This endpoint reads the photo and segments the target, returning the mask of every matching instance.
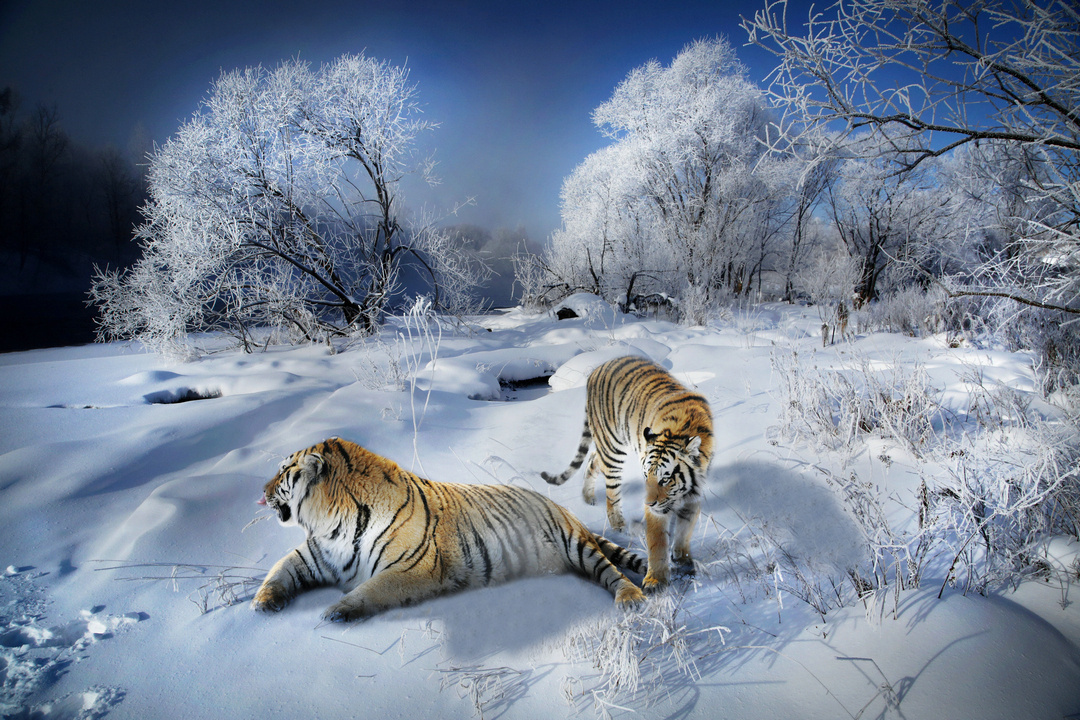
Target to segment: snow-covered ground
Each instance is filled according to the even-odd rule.
[[[986,597],[949,588],[937,599],[945,569],[932,566],[918,589],[820,613],[782,588],[792,583],[764,565],[765,540],[812,568],[824,586],[865,553],[864,536],[819,472],[824,459],[779,435],[778,368],[794,351],[820,368],[844,367],[856,356],[874,362],[920,363],[945,398],[962,402],[964,373],[974,366],[1025,394],[1033,389],[1029,357],[880,334],[822,347],[816,310],[766,305],[699,329],[628,319],[582,300],[586,317],[562,321],[515,311],[483,318],[475,333],[424,334],[422,325],[400,321],[375,340],[331,351],[325,346],[219,353],[176,365],[119,343],[0,355],[0,715],[17,717],[511,718],[612,716],[766,718],[1080,718],[1080,608],[1073,585],[1035,581]],[[567,506],[596,531],[605,531],[605,512],[582,501],[579,476],[559,488],[547,486],[538,473],[563,470],[577,446],[584,409],[584,380],[590,366],[625,352],[653,357],[711,400],[717,438],[706,500],[693,547],[701,568],[635,615],[618,612],[606,590],[574,576],[539,577],[444,597],[345,626],[322,623],[321,613],[339,594],[333,588],[306,593],[278,615],[255,614],[246,602],[263,573],[303,537],[267,518],[255,501],[285,455],[330,436],[341,435],[437,481],[526,484]],[[847,467],[903,498],[920,480],[906,453],[871,437]],[[641,482],[630,480],[624,507],[630,518],[641,516]],[[611,534],[612,539],[641,546],[636,536]],[[550,375],[548,384],[507,384]]]

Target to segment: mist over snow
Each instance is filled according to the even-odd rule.
[[[986,595],[946,581],[951,556],[927,560],[919,587],[898,592],[894,585],[853,600],[849,572],[869,565],[866,526],[842,492],[850,478],[877,489],[891,528],[912,531],[920,482],[947,479],[947,467],[919,461],[926,445],[868,430],[834,451],[807,441],[790,409],[792,365],[823,374],[895,370],[922,377],[951,417],[964,417],[977,395],[972,368],[988,387],[1005,389],[1049,422],[1056,411],[1035,395],[1030,356],[928,338],[866,333],[823,348],[817,310],[780,304],[727,312],[707,326],[689,327],[623,315],[593,297],[573,296],[574,320],[516,310],[481,317],[466,331],[396,317],[369,340],[242,352],[225,349],[179,365],[121,343],[0,354],[0,716],[55,718],[386,717],[1065,718],[1080,715],[1080,609],[1067,574],[1078,555],[1076,542],[1058,537],[1042,549],[1049,570],[1012,588],[992,585]],[[336,588],[308,591],[274,616],[252,612],[249,599],[271,565],[304,539],[300,529],[279,527],[255,502],[286,455],[333,435],[347,438],[432,480],[530,486],[570,509],[595,532],[607,532],[605,510],[582,501],[580,473],[561,487],[548,486],[538,474],[565,469],[580,440],[588,370],[623,353],[651,357],[710,400],[717,439],[701,517],[691,545],[698,567],[636,613],[620,613],[605,589],[571,575],[538,577],[446,596],[347,625],[323,623],[320,614],[341,595]],[[633,530],[606,536],[641,550],[641,477],[629,472],[623,506]]]

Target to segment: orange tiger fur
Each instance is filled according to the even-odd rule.
[[[341,586],[347,594],[324,613],[326,620],[347,621],[462,588],[479,587],[517,577],[569,570],[581,573],[611,591],[618,606],[631,607],[645,600],[640,590],[617,567],[640,573],[645,570],[645,559],[590,532],[572,513],[532,490],[514,486],[463,485],[428,481],[349,441],[333,438],[293,454],[264,488],[264,500],[284,525],[300,525],[308,538],[273,567],[252,600],[255,610],[278,611],[302,590],[321,585]]]

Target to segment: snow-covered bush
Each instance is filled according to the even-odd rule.
[[[945,294],[938,288],[924,289],[916,285],[896,289],[885,294],[876,302],[869,304],[860,316],[859,326],[861,330],[875,330],[900,333],[913,337],[919,337],[959,329],[949,324],[952,315],[949,311]]]
[[[543,263],[542,257],[525,249],[516,253],[511,258],[514,270],[514,282],[517,292],[519,305],[524,309],[531,312],[538,312],[546,308],[566,295],[566,289],[546,282],[549,274]]]
[[[1046,541],[1056,535],[1080,536],[1080,417],[1066,413],[1048,418],[1031,407],[1031,402],[1011,388],[988,386],[980,374],[975,373],[968,379],[974,390],[972,408],[978,419],[978,430],[952,437],[939,454],[938,462],[946,468],[949,480],[932,489],[929,506],[952,558],[946,580],[980,592],[998,584],[1012,583],[1029,574],[1049,575],[1051,568],[1044,558]]]
[[[941,393],[930,385],[921,365],[877,364],[858,354],[846,368],[808,366],[795,352],[777,352],[772,359],[781,408],[778,436],[836,456],[845,469],[864,448],[869,434],[900,445],[919,467],[923,478],[913,498],[887,497],[877,485],[852,471],[837,473],[825,470],[826,478],[868,540],[868,563],[849,569],[849,576],[859,597],[917,587],[927,567],[936,561],[948,581],[979,592],[1033,573],[1048,572],[1044,543],[1054,535],[1080,536],[1080,415],[1064,411],[1048,417],[1032,409],[1030,400],[1013,389],[991,385],[978,372],[964,380],[971,393],[963,414],[943,408]],[[911,506],[918,521],[911,527],[899,528],[889,519],[888,505]]]
[[[1080,320],[1055,310],[1025,309],[1019,311],[1014,303],[1007,301],[982,302],[983,314],[988,316],[991,327],[998,329],[995,335],[1005,346],[1015,350],[1030,350],[1036,354],[1036,376],[1043,394],[1048,396],[1058,391],[1071,389],[1080,384]]]
[[[919,588],[924,573],[943,541],[942,528],[936,525],[931,509],[931,494],[925,482],[921,483],[914,499],[918,524],[908,528],[900,528],[890,515],[886,507],[905,504],[901,499],[891,496],[877,483],[861,478],[855,472],[844,475],[826,474],[826,482],[841,498],[847,511],[865,536],[867,545],[866,559],[846,569],[855,597],[869,605],[871,600],[883,599],[891,589],[894,613],[898,607],[900,591]]]
[[[670,588],[654,596],[639,609],[584,622],[569,631],[565,639],[565,651],[570,658],[588,663],[599,675],[590,693],[597,710],[602,712],[606,706],[643,694],[647,696],[658,687],[672,687],[680,677],[696,681],[699,677],[696,660],[722,647],[729,629],[723,626],[706,626],[685,607],[688,596],[680,590]],[[578,699],[572,690],[566,693],[572,703]]]
[[[790,538],[761,519],[740,517],[744,524],[736,531],[722,530],[706,554],[714,558],[699,564],[699,572],[706,579],[737,588],[742,602],[749,602],[759,594],[776,603],[778,613],[784,609],[785,597],[792,597],[806,603],[823,619],[830,610],[849,604],[855,596],[845,585],[847,568],[839,568],[825,558],[808,553],[796,553],[790,547]]]
[[[858,332],[882,331],[902,333],[914,337],[947,332],[950,343],[958,343],[963,339],[982,345],[997,345],[1016,351],[1030,351],[1035,357],[1035,374],[1042,396],[1047,397],[1060,390],[1067,390],[1080,384],[1080,324],[1069,315],[1056,310],[1021,307],[1008,298],[963,297],[950,299],[946,288],[937,283],[927,288],[911,285],[888,292],[856,315]]]
[[[779,387],[780,415],[779,432],[790,440],[807,442],[840,453],[848,460],[856,452],[862,439],[872,433],[899,442],[915,455],[925,454],[944,428],[945,419],[940,402],[940,392],[930,384],[924,369],[916,363],[911,369],[898,362],[884,365],[876,364],[865,356],[856,354],[848,368],[807,367],[797,353],[779,350],[773,354],[772,363]]]

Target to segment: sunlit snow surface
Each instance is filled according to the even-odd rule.
[[[328,718],[505,717],[714,717],[1059,718],[1080,716],[1080,603],[1074,587],[1034,581],[988,598],[947,588],[940,601],[941,569],[916,590],[866,608],[858,604],[820,616],[795,596],[770,594],[758,579],[703,573],[653,604],[678,604],[688,667],[678,667],[661,646],[648,650],[637,690],[615,691],[579,648],[622,620],[606,590],[574,576],[540,577],[448,596],[349,625],[322,624],[320,615],[340,594],[333,588],[306,593],[276,616],[250,610],[251,583],[302,539],[302,531],[259,518],[261,488],[287,454],[332,435],[348,438],[432,479],[473,483],[516,483],[547,493],[599,532],[606,530],[604,508],[583,503],[579,475],[560,487],[547,486],[538,473],[565,469],[578,443],[584,410],[584,379],[592,366],[628,352],[653,358],[708,398],[714,411],[716,442],[705,507],[692,547],[699,562],[716,564],[726,538],[746,536],[748,524],[768,531],[787,551],[814,564],[825,578],[860,558],[864,539],[803,449],[775,441],[778,407],[773,353],[794,349],[823,367],[843,367],[855,353],[884,363],[920,361],[947,402],[962,402],[964,369],[980,364],[994,380],[1031,393],[1030,357],[883,334],[822,348],[816,310],[766,305],[696,329],[628,318],[581,299],[579,318],[567,320],[515,311],[478,319],[475,330],[424,337],[391,323],[378,340],[337,347],[276,348],[248,355],[229,350],[177,365],[120,343],[0,355],[0,569],[0,715],[49,717]],[[920,479],[901,451],[882,464],[877,445],[855,459],[850,469],[908,498]],[[628,476],[624,508],[631,519],[642,517],[640,477]],[[415,389],[394,369],[415,366]],[[614,539],[640,547],[637,535],[608,534]],[[1058,540],[1065,558],[1076,549]]]

